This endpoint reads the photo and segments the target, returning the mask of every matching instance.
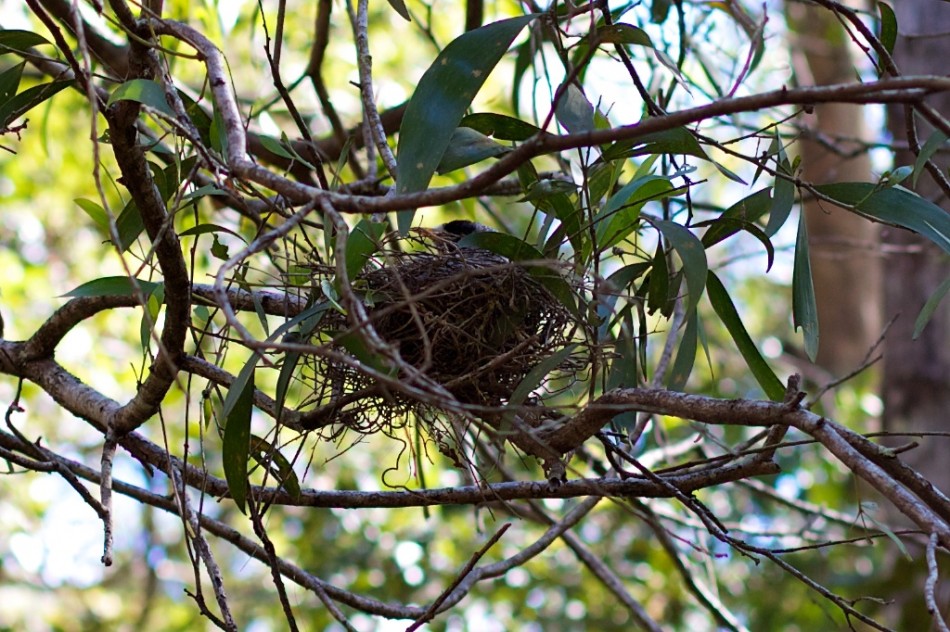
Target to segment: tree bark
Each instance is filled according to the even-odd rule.
[[[881,333],[881,272],[877,226],[845,210],[812,201],[804,202],[821,336],[817,365],[839,376],[857,368]],[[863,143],[869,136],[863,106],[843,103],[818,104],[812,113],[804,117],[805,132],[799,145],[803,180],[817,184],[844,181],[867,181],[871,179],[870,159]],[[828,85],[854,81],[855,63],[851,41],[835,15],[826,8],[789,2],[787,6],[788,23],[793,30],[792,58],[798,83],[805,85]]]
[[[950,276],[950,263],[945,253],[929,241],[903,230],[889,227],[881,233],[885,252],[885,313],[888,318],[899,315],[886,340],[883,393],[885,429],[891,432],[945,432],[950,430],[950,300],[944,300],[918,339],[911,338],[916,318],[922,306],[943,280]],[[897,16],[899,34],[893,55],[902,74],[945,75],[947,54],[950,50],[950,4],[926,0],[902,0],[891,4]],[[950,469],[947,462],[947,438],[925,437],[919,440],[920,446],[901,457],[944,492],[950,491]],[[895,594],[894,616],[899,629],[930,629],[930,621],[922,603],[911,603]],[[947,209],[949,200],[929,175],[924,172],[915,190],[924,197]],[[896,106],[888,110],[889,126],[896,141],[908,138],[904,107]],[[950,112],[950,95],[938,94],[927,99],[927,103],[945,116]],[[945,581],[936,596],[944,618],[950,610],[950,586]],[[922,552],[914,551],[915,562],[913,572],[921,573],[912,583],[923,585]],[[895,155],[895,165],[914,165],[915,156],[908,150]],[[920,145],[931,135],[932,129],[916,116]],[[946,175],[948,162],[946,153],[935,155],[936,162]],[[906,561],[895,567],[895,576],[908,572]],[[905,587],[910,583],[905,573],[901,578]],[[907,437],[894,442],[907,443]]]

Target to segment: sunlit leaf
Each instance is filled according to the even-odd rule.
[[[662,199],[672,194],[674,190],[668,179],[660,176],[649,175],[634,179],[612,196],[594,218],[594,222],[599,248],[605,250],[625,239],[638,227],[641,209],[648,201]]]
[[[102,206],[91,200],[83,198],[77,198],[73,200],[93,221],[96,225],[105,235],[109,235],[109,219],[108,214]]]
[[[137,279],[134,281],[124,276],[113,276],[96,279],[83,284],[61,296],[70,298],[85,297],[110,296],[135,296],[137,289],[147,296],[152,293],[161,284]]]
[[[278,421],[280,420],[290,383],[302,353],[295,351],[287,351],[282,365],[278,375],[275,394],[275,406],[278,412]],[[308,340],[330,306],[328,302],[322,302],[306,310],[308,316],[301,322],[300,331],[287,333],[282,341],[286,343],[297,342],[304,342]]]
[[[509,401],[512,406],[520,406],[527,398],[542,382],[547,375],[559,366],[574,352],[578,345],[574,344],[570,344],[544,359],[532,368],[513,391]]]
[[[638,380],[638,360],[632,313],[632,306],[627,305],[619,315],[621,322],[614,349],[617,356],[611,363],[604,390],[637,386]]]
[[[5,127],[33,108],[47,100],[64,89],[73,85],[73,80],[62,80],[42,84],[26,89],[0,105],[0,126]]]
[[[213,257],[222,261],[227,261],[229,258],[229,251],[228,246],[220,241],[217,233],[213,233],[213,241],[209,251]]]
[[[156,289],[150,294],[143,308],[143,315],[140,326],[140,339],[141,349],[144,351],[148,349],[151,338],[152,331],[158,318],[164,299],[164,285],[160,283]]]
[[[111,94],[108,101],[109,106],[123,99],[138,102],[173,118],[175,114],[167,102],[164,91],[161,85],[153,80],[143,79],[132,79],[118,86]]]
[[[777,166],[773,191],[773,197],[765,232],[768,237],[774,236],[787,220],[794,204],[795,196],[795,187],[791,179],[793,175],[791,166],[780,138],[777,131],[772,143],[775,148]]]
[[[15,95],[19,87],[23,70],[26,64],[25,62],[21,62],[0,74],[0,103],[4,103]]]
[[[265,135],[259,135],[258,139],[266,150],[276,155],[292,161],[296,160],[296,156],[285,148],[283,144],[278,139]]]
[[[51,43],[43,37],[33,32],[22,30],[11,29],[9,30],[0,30],[0,56],[10,52],[25,53],[29,54],[29,49],[32,47]]]

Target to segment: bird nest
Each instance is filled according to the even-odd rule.
[[[334,348],[342,353],[317,356],[315,371],[328,387],[321,399],[322,408],[333,408],[336,418],[347,426],[365,431],[385,425],[410,410],[431,409],[430,403],[382,386],[353,360],[353,336],[366,335],[372,329],[401,359],[403,367],[396,377],[406,383],[419,384],[417,372],[440,385],[462,403],[483,406],[498,406],[509,401],[515,389],[538,363],[565,345],[569,311],[545,286],[544,275],[553,280],[557,273],[546,269],[532,270],[486,250],[453,247],[447,252],[396,253],[388,257],[385,265],[363,272],[352,284],[365,307],[369,322],[356,324],[337,311],[323,319],[315,342]]]

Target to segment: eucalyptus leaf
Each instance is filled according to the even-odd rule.
[[[440,161],[437,172],[443,174],[472,165],[492,157],[497,157],[510,152],[511,148],[496,142],[487,136],[473,129],[466,127],[459,127],[455,131]]]
[[[687,228],[679,224],[664,220],[656,220],[652,222],[676,251],[682,262],[688,293],[688,299],[686,308],[688,312],[694,311],[704,290],[708,268],[705,250],[701,241]]]
[[[532,124],[510,116],[492,113],[473,113],[465,116],[460,122],[459,126],[473,129],[500,140],[517,141],[523,141],[539,133],[543,133],[540,128]]]
[[[812,362],[816,360],[819,348],[819,325],[817,307],[810,260],[809,247],[805,217],[802,213],[799,218],[799,224],[794,256],[793,277],[793,323],[796,329],[801,328],[803,332],[805,350],[808,357]]]
[[[857,212],[877,221],[909,229],[931,240],[946,252],[950,253],[950,214],[938,206],[909,190],[899,186],[883,188],[870,183],[856,182],[816,185],[817,191],[837,201],[844,207],[854,207]]]
[[[9,99],[0,105],[0,126],[7,127],[15,120],[33,108],[39,105],[64,89],[73,85],[73,80],[60,80],[34,86],[23,91]]]
[[[934,293],[930,296],[921,310],[915,322],[913,334],[913,339],[917,339],[920,335],[932,317],[936,309],[950,289],[950,278],[946,278],[941,284]]]
[[[164,91],[161,85],[153,80],[143,79],[132,79],[118,86],[111,94],[108,101],[108,105],[112,105],[118,101],[127,100],[138,102],[164,114],[170,117],[175,117],[175,113],[167,103]]]
[[[397,191],[401,193],[421,191],[426,189],[462,117],[486,79],[521,30],[538,16],[526,15],[489,24],[464,33],[447,45],[421,78],[406,108],[400,129],[397,150]]]
[[[230,410],[227,414],[223,440],[222,457],[224,472],[231,496],[240,511],[246,514],[246,503],[248,487],[248,473],[249,447],[251,435],[250,428],[253,408],[254,376],[253,365],[249,363],[252,367],[247,380],[241,387]]]
[[[706,285],[709,298],[715,311],[731,336],[752,374],[767,396],[774,401],[783,401],[785,393],[785,389],[782,383],[769,366],[750,337],[731,299],[722,283],[713,272],[709,272]]]
[[[125,276],[104,277],[87,282],[71,290],[62,296],[71,298],[84,297],[115,296],[135,296],[137,287],[146,297],[162,284],[138,279],[132,280]]]
[[[36,33],[24,30],[10,29],[8,30],[0,30],[0,55],[12,52],[28,54],[31,47],[47,44],[51,44],[48,40]]]

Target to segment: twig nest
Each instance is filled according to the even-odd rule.
[[[364,299],[369,322],[381,338],[398,350],[402,360],[440,384],[463,403],[490,406],[505,403],[532,368],[566,343],[564,333],[569,314],[565,308],[528,269],[488,250],[452,247],[437,253],[400,253],[390,256],[386,265],[362,273],[352,286]],[[374,380],[340,363],[326,360],[325,375],[346,393],[371,390]],[[405,396],[377,393],[373,408],[393,412],[429,405],[425,402],[407,402]],[[353,328],[341,314],[326,325],[339,331]]]

